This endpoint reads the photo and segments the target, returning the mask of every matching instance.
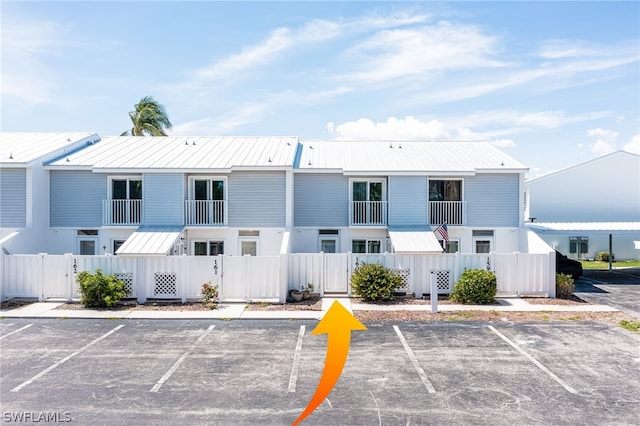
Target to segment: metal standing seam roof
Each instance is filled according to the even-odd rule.
[[[444,250],[431,230],[412,230],[390,229],[388,232],[395,252],[399,254],[441,254]]]
[[[346,173],[384,172],[389,173],[422,173],[426,171],[432,173],[467,173],[472,174],[478,171],[503,172],[523,172],[529,170],[526,166],[515,160],[489,143],[480,141],[341,141],[304,140],[302,154],[296,168],[304,170],[340,170]]]
[[[176,243],[184,229],[184,226],[142,226],[129,236],[116,252],[117,255],[167,255]]]
[[[100,140],[99,136],[92,132],[58,133],[26,133],[15,132],[11,133],[0,133],[0,163],[3,167],[20,166],[25,166],[37,160],[47,161],[63,155],[67,152],[71,152],[89,142],[96,142]]]
[[[103,170],[230,170],[235,167],[246,168],[292,167],[298,144],[298,137],[188,137],[182,136],[148,137],[117,136],[119,137],[104,137],[101,143],[76,153],[68,158],[49,163],[51,168],[64,167],[77,168],[87,167],[98,171]]]

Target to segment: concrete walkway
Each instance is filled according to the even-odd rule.
[[[202,311],[187,310],[183,311],[169,310],[127,310],[55,309],[65,304],[60,302],[39,302],[8,310],[0,310],[0,317],[11,318],[115,318],[138,319],[316,319],[320,319],[333,303],[338,300],[349,312],[369,310],[388,311],[431,311],[431,305],[427,303],[423,304],[389,305],[359,304],[353,304],[349,298],[324,297],[322,301],[322,311],[306,311],[284,310],[264,311],[247,309],[247,305],[243,303],[221,303],[216,310]],[[499,305],[472,305],[438,304],[438,312],[467,311],[489,311],[530,312],[540,311],[553,312],[614,312],[619,310],[607,305],[588,304],[580,305],[534,305],[520,298],[497,298]]]

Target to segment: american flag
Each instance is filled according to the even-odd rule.
[[[443,223],[433,232],[438,233],[439,233],[446,242],[449,242],[449,236],[447,227],[446,223]]]

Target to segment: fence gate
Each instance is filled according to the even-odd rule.
[[[325,254],[324,257],[325,264],[324,265],[324,291],[330,293],[347,293],[350,277],[349,257],[342,254]]]

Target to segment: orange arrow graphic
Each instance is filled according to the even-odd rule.
[[[301,422],[322,403],[329,394],[338,380],[345,365],[349,350],[351,333],[352,330],[367,330],[367,328],[359,321],[338,301],[334,302],[321,320],[311,334],[313,335],[324,334],[328,334],[328,338],[324,369],[316,390],[308,405],[298,418],[293,422],[292,426],[295,426]]]

